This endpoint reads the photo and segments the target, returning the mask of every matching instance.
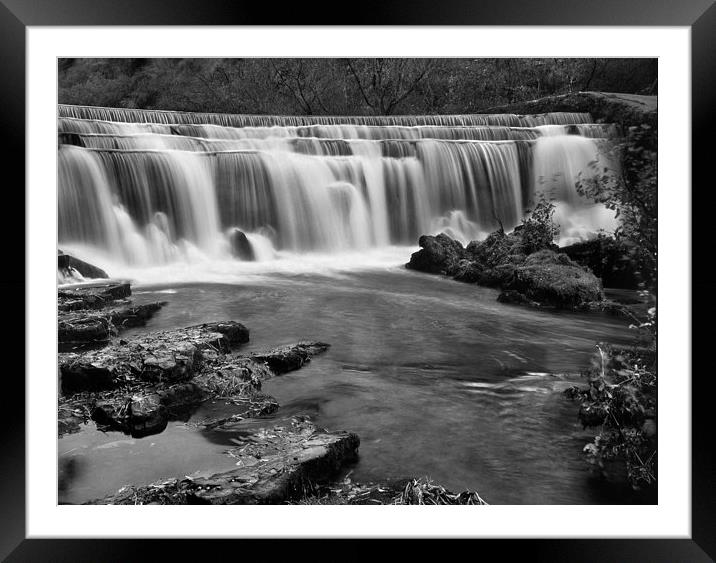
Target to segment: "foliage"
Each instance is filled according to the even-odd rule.
[[[406,505],[488,505],[477,492],[471,491],[464,491],[460,493],[452,493],[441,486],[434,483],[428,478],[423,478],[419,479],[413,479],[408,482],[403,490],[393,499],[393,504]]]
[[[585,427],[600,427],[600,432],[583,448],[587,460],[606,475],[612,462],[621,462],[625,464],[628,482],[636,489],[655,485],[657,480],[656,433],[656,387],[657,383],[656,344],[657,323],[656,308],[651,307],[646,320],[634,326],[647,340],[647,346],[630,349],[613,348],[605,344],[597,345],[598,351],[591,368],[586,374],[590,385],[585,389],[573,387],[565,391],[568,396],[580,402],[579,419]]]
[[[427,477],[422,477],[418,479],[410,479],[402,486],[398,487],[397,483],[381,484],[363,484],[354,482],[347,476],[342,482],[325,486],[320,486],[314,483],[308,483],[304,485],[303,495],[297,500],[289,500],[286,504],[319,505],[344,505],[367,504],[398,505],[488,505],[476,491],[463,491],[459,493],[453,493],[440,486]]]
[[[485,108],[557,94],[587,90],[616,91],[628,93],[655,93],[656,59],[549,59],[527,58],[512,59],[386,58],[300,58],[278,59],[243,58],[222,59],[59,59],[59,99],[60,103],[136,108],[262,114],[301,114],[316,115],[349,114],[365,115],[471,113]]]
[[[524,261],[525,256],[542,250],[555,249],[554,238],[559,232],[559,226],[553,220],[555,208],[553,203],[540,194],[538,201],[532,210],[527,210],[523,222],[514,229],[512,233],[507,234],[502,227],[491,233],[482,241],[472,241],[467,245],[466,252],[470,259],[479,263],[482,268],[494,268],[510,264],[518,264]]]
[[[581,195],[603,203],[615,212],[621,223],[615,232],[616,240],[631,243],[629,249],[641,275],[652,291],[656,291],[655,282],[656,278],[658,233],[657,216],[657,131],[645,124],[630,128],[624,141],[614,146],[607,160],[618,163],[618,166],[606,166],[598,161],[591,163],[594,175],[589,177],[580,177],[576,185],[577,190]]]
[[[545,198],[544,194],[540,194],[540,196],[532,211],[528,213],[522,224],[520,232],[521,232],[522,244],[525,254],[530,254],[545,249],[549,249],[553,247],[554,239],[559,233],[560,226],[554,222],[553,218],[555,210],[555,205],[550,201]]]

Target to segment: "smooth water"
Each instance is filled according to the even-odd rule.
[[[602,486],[591,474],[580,452],[592,434],[577,422],[577,406],[562,396],[563,389],[580,381],[579,372],[587,367],[597,341],[631,343],[632,333],[622,319],[594,313],[549,312],[497,303],[497,291],[391,266],[329,275],[276,273],[238,284],[168,284],[134,287],[135,302],[165,300],[169,303],[147,326],[124,334],[183,326],[212,320],[235,319],[249,326],[252,340],[241,351],[261,350],[301,340],[329,341],[331,349],[298,371],[267,381],[263,389],[282,405],[276,415],[223,431],[200,432],[181,422],[171,422],[164,433],[136,440],[117,432],[99,433],[91,423],[80,433],[59,439],[60,502],[80,502],[108,494],[124,485],[148,483],[161,478],[232,469],[233,459],[223,454],[250,425],[275,424],[294,414],[308,414],[321,427],[355,432],[361,437],[360,458],[350,477],[359,482],[427,475],[451,490],[476,489],[490,504],[570,504],[639,502],[628,490]],[[193,419],[230,411],[231,407],[220,403],[204,405]]]

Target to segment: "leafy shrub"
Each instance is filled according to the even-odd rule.
[[[637,489],[647,486],[655,486],[657,478],[656,435],[656,392],[657,376],[656,353],[656,307],[649,309],[649,319],[633,327],[647,335],[649,345],[625,349],[613,348],[605,344],[597,345],[598,353],[595,357],[591,368],[586,374],[590,385],[585,389],[573,387],[564,392],[568,397],[580,402],[579,419],[585,427],[600,427],[600,432],[583,448],[588,461],[606,475],[609,467],[614,462],[624,464],[628,480],[633,488]]]
[[[630,241],[632,258],[641,272],[641,277],[648,281],[647,287],[655,291],[658,234],[657,213],[658,196],[657,191],[657,131],[644,123],[643,125],[630,127],[627,136],[623,142],[613,146],[607,161],[620,163],[617,167],[604,166],[600,161],[591,162],[594,175],[590,177],[581,177],[576,184],[577,191],[584,196],[602,203],[608,208],[615,211],[621,223],[614,233],[617,240]]]
[[[547,249],[552,249],[554,246],[554,239],[559,233],[560,226],[554,222],[553,218],[555,210],[555,205],[550,201],[545,198],[544,194],[540,194],[539,198],[533,209],[529,211],[521,226],[517,229],[521,234],[523,250],[525,254],[531,254],[540,250]]]

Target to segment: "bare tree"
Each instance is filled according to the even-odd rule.
[[[389,115],[416,90],[423,80],[427,78],[433,63],[433,59],[346,59],[345,63],[358,88],[362,98],[372,113],[383,115]]]

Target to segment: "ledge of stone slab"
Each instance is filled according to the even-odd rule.
[[[164,306],[167,302],[158,302],[136,305],[127,302],[123,305],[101,309],[60,312],[58,316],[58,342],[65,348],[70,345],[83,344],[94,344],[107,342],[113,337],[118,335],[121,329],[142,326],[158,311]]]
[[[115,341],[105,348],[77,353],[61,353],[58,358],[62,383],[62,391],[66,392],[117,388],[125,384],[138,381],[172,383],[189,380],[201,367],[205,351],[212,355],[229,353],[232,344],[248,341],[248,328],[231,320],[219,323],[211,323],[180,329],[155,332],[124,340]]]
[[[145,486],[126,486],[114,494],[86,504],[277,504],[304,496],[306,488],[330,480],[345,464],[355,459],[360,442],[357,435],[346,432],[331,432],[316,428],[306,417],[294,417],[288,425],[259,430],[248,438],[246,444],[232,450],[229,454],[237,459],[237,468],[231,471],[204,477],[162,480]]]

